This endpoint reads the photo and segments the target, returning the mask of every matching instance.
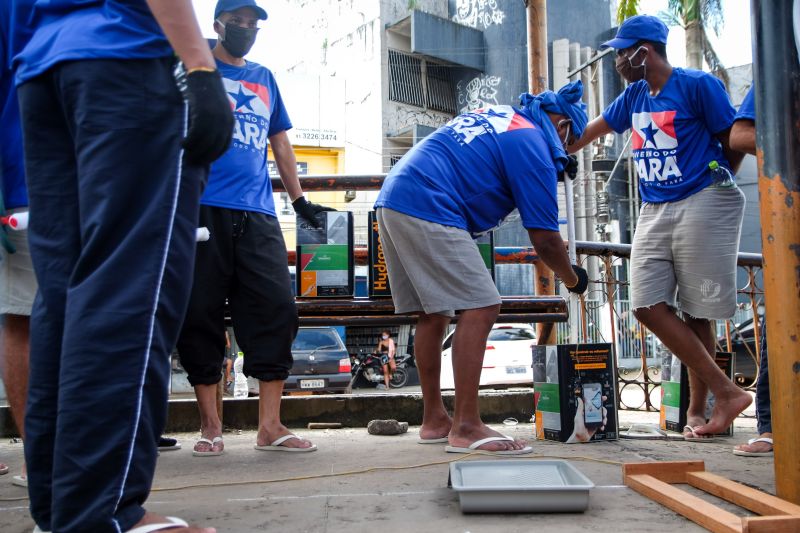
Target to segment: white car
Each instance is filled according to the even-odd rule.
[[[489,332],[479,386],[504,385],[533,385],[532,360],[532,347],[535,343],[535,331],[530,324],[495,324]],[[445,339],[443,344],[440,385],[442,389],[454,389],[452,343],[456,330],[453,330]]]

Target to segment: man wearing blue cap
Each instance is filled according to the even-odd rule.
[[[749,395],[734,385],[714,363],[715,341],[712,320],[732,318],[736,305],[736,261],[745,200],[732,178],[744,155],[730,148],[729,139],[735,113],[722,83],[710,74],[690,69],[673,68],[666,58],[667,26],[657,17],[642,15],[625,20],[615,38],[603,44],[617,49],[616,70],[631,84],[602,114],[588,125],[583,138],[568,149],[573,153],[602,135],[632,129],[631,145],[643,203],[633,242],[631,261],[632,304],[636,317],[689,367],[691,393],[684,438],[707,441],[728,428],[736,416],[752,402]],[[706,396],[709,390],[715,394],[715,407],[710,420],[705,417]],[[675,314],[679,296],[682,319]]]
[[[207,187],[201,199],[200,225],[209,228],[211,239],[197,246],[194,282],[189,307],[177,346],[181,361],[196,392],[201,422],[201,436],[192,453],[198,457],[217,456],[223,454],[222,425],[216,406],[216,393],[225,353],[224,307],[228,300],[236,340],[244,354],[244,374],[259,379],[259,429],[255,445],[257,450],[307,452],[317,450],[313,443],[292,434],[280,421],[280,406],[284,383],[293,364],[291,348],[299,323],[287,267],[287,251],[275,210],[267,161],[267,144],[271,146],[280,176],[298,214],[316,226],[315,213],[329,209],[306,201],[298,179],[295,156],[286,132],[292,126],[273,75],[267,68],[244,59],[254,44],[259,30],[258,23],[267,19],[267,13],[252,0],[220,0],[215,7],[214,29],[219,37],[212,51],[234,113],[234,131],[232,146],[211,168]]]
[[[516,207],[539,257],[561,278],[571,292],[583,293],[589,284],[585,269],[571,265],[558,229],[556,190],[559,174],[574,172],[564,147],[580,137],[586,124],[581,81],[575,81],[555,93],[549,90],[539,95],[522,94],[521,107],[493,106],[459,115],[411,149],[390,171],[375,204],[396,314],[419,313],[415,337],[415,353],[423,393],[424,411],[419,443],[447,443],[448,452],[511,455],[530,453],[533,449],[524,442],[505,437],[482,423],[478,407],[478,389],[487,336],[499,312],[500,296],[472,238],[497,226]],[[446,328],[456,311],[461,311],[453,346],[453,369],[455,380],[455,410],[451,420],[443,403],[440,389],[441,347]]]

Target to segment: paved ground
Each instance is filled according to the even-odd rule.
[[[447,485],[448,461],[458,459],[438,445],[417,445],[415,427],[403,435],[391,437],[369,436],[365,429],[309,430],[299,432],[316,443],[320,450],[309,455],[253,451],[254,431],[225,433],[226,454],[220,457],[194,458],[190,451],[194,434],[178,435],[185,449],[162,453],[148,507],[157,512],[179,516],[196,523],[215,526],[221,532],[281,531],[302,532],[495,532],[557,531],[561,533],[591,531],[638,532],[674,530],[704,531],[692,523],[622,486],[620,466],[591,461],[597,459],[616,461],[704,460],[708,470],[771,492],[775,489],[772,459],[743,459],[730,454],[733,445],[755,435],[753,419],[737,421],[737,437],[717,443],[695,443],[644,440],[570,445],[547,442],[533,442],[536,456],[566,456],[598,486],[592,492],[589,510],[583,514],[497,515],[465,515],[460,512],[458,497]],[[34,527],[27,510],[24,490],[11,486],[11,475],[0,477],[0,531],[7,533],[28,533]],[[22,444],[5,441],[0,446],[0,459],[10,465],[13,473],[21,466]],[[656,413],[620,412],[623,427],[633,422],[658,422]],[[517,426],[501,428],[507,433],[532,440],[532,424],[523,421]]]

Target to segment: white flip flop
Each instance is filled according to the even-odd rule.
[[[753,457],[770,457],[774,455],[774,451],[772,450],[765,452],[750,452],[743,450],[739,450],[735,448],[733,450],[733,454],[738,456]],[[768,437],[759,437],[759,438],[748,439],[747,445],[751,445],[757,442],[764,442],[774,446],[773,439]]]
[[[453,446],[446,446],[445,451],[449,453],[455,453],[470,454],[475,453],[485,455],[522,455],[531,453],[534,450],[530,446],[517,450],[498,450],[496,451],[479,449],[479,447],[490,442],[507,441],[514,441],[514,439],[507,437],[489,437],[475,441],[466,448]]]
[[[220,456],[224,454],[224,447],[222,450],[216,451],[213,450],[213,446],[219,443],[223,442],[223,438],[219,436],[211,440],[202,437],[198,439],[197,443],[207,443],[211,445],[212,449],[206,452],[199,451],[195,450],[192,451],[193,456],[199,457]]]
[[[449,437],[445,436],[444,437],[436,438],[431,438],[427,439],[423,438],[420,437],[417,442],[419,444],[437,444],[448,443],[448,438]]]
[[[126,533],[148,533],[181,527],[187,528],[189,524],[180,518],[172,517],[165,517],[169,522],[165,523],[151,524],[138,527],[127,531]]]
[[[276,451],[281,452],[304,453],[312,452],[317,450],[317,446],[313,444],[309,447],[303,448],[299,448],[283,446],[281,444],[291,439],[306,440],[291,433],[280,437],[268,445],[260,446],[255,444],[254,449],[260,451]]]

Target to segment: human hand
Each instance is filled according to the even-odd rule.
[[[335,211],[335,209],[317,204],[313,203],[307,201],[304,196],[300,196],[291,203],[296,213],[304,219],[315,228],[319,228],[320,224],[316,219],[316,215],[321,212],[331,211]]]
[[[568,157],[569,161],[567,162],[563,171],[558,173],[558,182],[563,182],[567,176],[570,180],[574,180],[576,178],[578,170],[578,161],[576,155],[569,155]]]
[[[607,422],[607,410],[604,405],[602,408],[602,426],[591,428],[587,428],[584,420],[585,410],[583,399],[578,396],[576,412],[574,420],[574,427],[573,432],[566,442],[566,443],[589,442],[598,429],[603,430]],[[603,403],[607,400],[607,396],[602,396]]]
[[[189,128],[182,144],[188,162],[197,165],[208,165],[220,157],[227,151],[232,138],[234,121],[228,97],[223,85],[220,73],[216,70],[195,70],[187,73],[182,91],[189,105]]]
[[[572,268],[576,275],[578,280],[574,285],[570,287],[565,285],[569,291],[578,294],[583,294],[587,289],[589,280],[587,271],[583,268],[577,265],[572,265]]]

